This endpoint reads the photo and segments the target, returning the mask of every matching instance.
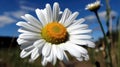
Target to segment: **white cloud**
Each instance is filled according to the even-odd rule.
[[[33,11],[35,10],[35,8],[23,5],[20,6],[20,7],[22,10]]]
[[[11,22],[16,21],[12,18],[10,17],[3,15],[5,16],[0,16],[0,22],[13,23]]]
[[[22,10],[18,10],[18,11],[6,12],[4,12],[5,15],[10,16],[16,19],[20,19],[20,17],[24,15],[24,14],[28,12]]]
[[[3,27],[4,25],[12,23],[16,21],[16,20],[8,16],[4,15],[0,15],[0,27]]]
[[[2,27],[8,24],[14,23],[21,19],[21,15],[22,16],[31,11],[34,11],[36,9],[32,6],[28,6],[28,5],[32,5],[33,4],[29,3],[29,1],[24,0],[20,0],[19,3],[19,7],[20,9],[15,11],[11,11],[3,12],[3,14],[0,14],[0,27]]]
[[[6,25],[7,24],[11,24],[12,23],[17,22],[17,19],[18,21],[21,17],[19,16],[23,16],[26,12],[27,14],[27,12],[20,10],[17,11],[5,12],[1,15],[0,16],[0,27],[2,27]]]
[[[27,13],[28,12],[24,11],[20,10],[22,11],[16,11],[11,13],[13,17],[17,18],[18,19],[22,18],[20,17]]]
[[[20,4],[24,4],[28,1],[24,0],[20,0],[19,3]]]
[[[85,19],[88,21],[93,21],[97,18],[96,17],[95,15],[88,15],[90,16],[86,16]],[[101,11],[103,12],[99,12],[99,15],[100,19],[105,20],[106,16],[106,11]],[[111,15],[112,17],[116,17],[117,16],[117,12],[113,11],[111,11]]]
[[[27,1],[23,0],[25,1],[22,0],[20,1],[19,2],[19,6],[21,9],[22,10],[30,11],[34,11],[36,8],[33,7],[34,4],[29,2],[30,1]],[[29,6],[28,7],[28,5],[29,5]]]

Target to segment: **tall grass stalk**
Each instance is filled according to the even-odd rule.
[[[120,30],[119,32],[120,28],[120,17],[118,17],[117,24],[118,37],[118,39],[117,43],[118,41],[117,46],[117,52],[118,50],[117,54],[117,58],[118,66],[116,67],[120,67]]]
[[[112,30],[112,23],[111,10],[110,6],[109,2],[110,4],[109,0],[106,0],[106,16],[107,20],[106,21],[108,28],[108,33],[109,35],[108,36],[110,41],[110,45],[109,49],[111,49],[109,52],[111,52],[113,45],[114,46],[116,45],[113,43]],[[110,53],[111,63],[112,65],[112,58]]]
[[[106,55],[107,55],[105,59],[106,61],[107,67],[110,67],[108,66],[112,67],[112,62],[110,50],[110,44],[108,43],[107,36],[106,35],[103,27],[99,17],[97,11],[94,11],[95,14],[97,18],[99,24],[101,28],[102,32],[104,36],[104,40],[106,45],[105,52],[106,50]]]

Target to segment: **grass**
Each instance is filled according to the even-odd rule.
[[[37,62],[40,60],[37,60],[33,63],[27,62],[30,60],[28,58],[22,59],[21,57],[20,59],[19,53],[20,55],[20,51],[19,48],[11,48],[8,52],[8,49],[6,48],[1,48],[0,51],[0,67],[42,67],[40,62]]]
[[[11,49],[5,48],[0,48],[0,67],[42,67],[41,62],[41,61],[40,57],[32,63],[29,62],[29,58],[31,57],[23,58],[24,59],[20,58],[20,51],[21,53],[20,47],[15,47],[13,48],[9,48]],[[105,55],[104,50],[99,51],[101,50],[98,51],[100,52],[95,52],[95,49],[88,48],[87,50],[89,51],[88,54],[89,52],[90,60],[88,61],[84,61],[80,62],[78,61],[74,58],[71,58],[69,55],[69,59],[71,60],[67,66],[66,67],[106,67],[105,61],[104,57],[105,59]],[[117,46],[117,47],[112,48],[113,53],[112,51],[113,60],[115,61],[114,65],[114,67],[120,67],[116,65],[118,61],[119,65],[120,65],[120,41],[118,41]],[[49,63],[47,66],[48,67],[52,67]],[[64,67],[64,66],[57,65],[57,67]],[[117,60],[116,57],[116,53],[117,55]],[[97,43],[96,45],[98,45]]]
[[[8,50],[8,48],[0,48],[0,67],[42,67],[41,62],[40,56],[36,61],[35,59],[35,62],[31,63],[29,61],[29,57],[23,59],[19,57],[21,56],[19,56],[21,51],[19,48],[20,47],[15,47],[17,48],[12,48]],[[83,62],[80,63],[77,61],[75,59],[71,58],[71,60],[74,60],[70,62],[68,66],[75,66],[75,65],[79,66],[79,64],[81,65],[81,63],[83,64],[82,65],[86,66],[86,63],[89,65],[91,65],[90,61],[86,62]],[[47,67],[52,67],[49,65],[47,65]]]
[[[117,60],[118,64],[118,67],[120,66],[120,31],[119,33],[119,37],[117,47],[117,56],[118,62]]]

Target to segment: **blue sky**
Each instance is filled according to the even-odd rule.
[[[35,9],[38,8],[42,9],[44,8],[46,3],[50,3],[52,6],[54,2],[58,2],[60,5],[62,12],[65,8],[69,8],[69,9],[74,12],[77,11],[80,13],[78,17],[76,18],[82,18],[82,17],[86,18],[86,22],[85,23],[89,24],[89,28],[93,29],[93,31],[92,35],[94,38],[94,40],[96,40],[100,37],[102,37],[102,32],[101,34],[99,26],[96,19],[96,18],[92,12],[85,10],[85,6],[89,3],[96,1],[97,0],[1,0],[0,5],[0,36],[17,36],[20,34],[17,31],[19,27],[17,26],[16,25],[17,22],[21,20],[22,20],[20,16],[22,16],[27,13],[28,13],[36,17],[35,13]],[[120,13],[120,9],[118,7],[120,6],[119,3],[120,5],[120,0],[115,0],[117,1],[111,0],[110,0],[110,4],[112,11],[112,13],[111,11],[112,16],[116,16],[117,19],[117,17],[119,14]],[[104,5],[100,8],[99,13],[100,17],[103,23],[105,29],[106,31],[105,20],[105,15],[106,5],[104,1],[106,0],[102,0],[102,2],[100,2]],[[114,24],[116,20],[115,18],[113,21],[113,22]]]

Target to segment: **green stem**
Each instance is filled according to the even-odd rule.
[[[105,41],[107,42],[107,38],[103,27],[98,15],[97,11],[95,11],[95,14],[99,23],[100,26],[104,36]]]
[[[97,19],[102,31],[104,36],[104,40],[106,45],[106,49],[105,50],[107,55],[105,59],[106,59],[107,67],[109,63],[110,67],[112,67],[112,62],[111,55],[110,51],[111,53],[110,48],[110,46],[108,42],[107,37],[106,35],[103,27],[99,17],[97,11],[94,11],[95,15],[96,15]]]

